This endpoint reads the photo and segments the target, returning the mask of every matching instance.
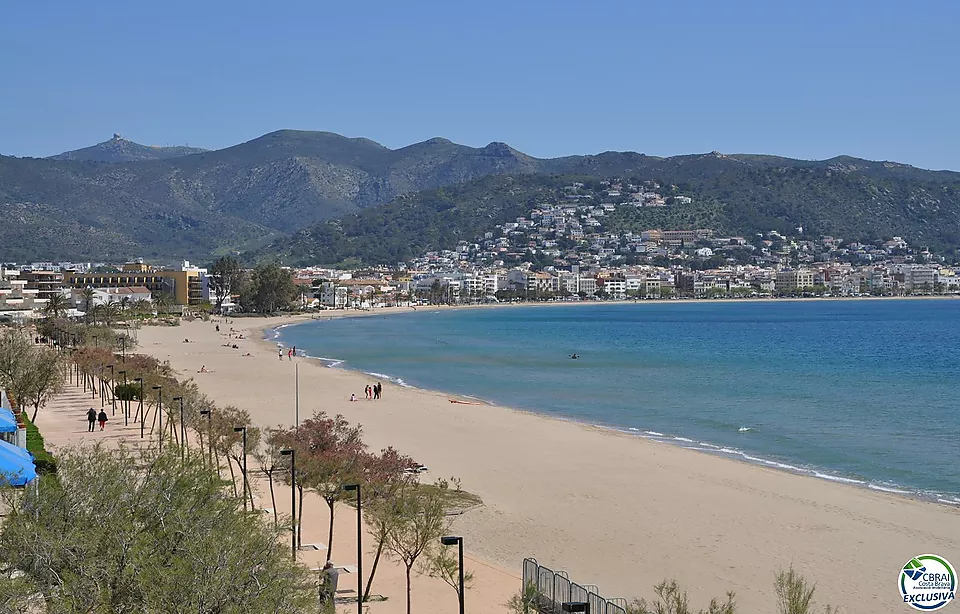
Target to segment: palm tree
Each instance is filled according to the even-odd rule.
[[[103,304],[95,304],[87,311],[88,323],[97,324],[103,314],[104,306]]]
[[[135,314],[140,315],[150,312],[152,312],[152,306],[150,302],[145,299],[138,299],[131,304],[130,308]]]
[[[169,308],[171,304],[170,298],[168,294],[163,292],[161,292],[154,295],[153,302],[157,312],[158,317],[162,313],[166,313]]]
[[[119,311],[121,316],[129,309],[131,301],[129,296],[123,296],[119,302]]]
[[[69,308],[69,301],[65,295],[59,293],[51,295],[43,311],[48,318],[57,319],[63,317]]]
[[[85,320],[89,323],[90,317],[90,312],[92,308],[95,295],[93,288],[87,287],[82,289],[80,293],[84,303]]]
[[[117,318],[120,311],[119,302],[111,300],[107,304],[103,306],[103,311],[104,321],[107,326],[111,326],[113,322]]]

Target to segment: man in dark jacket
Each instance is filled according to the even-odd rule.
[[[88,432],[93,432],[97,418],[97,412],[91,407],[87,413],[88,427]]]

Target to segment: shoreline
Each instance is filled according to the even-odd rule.
[[[548,413],[542,409],[516,407],[459,392],[419,387],[408,383],[398,375],[371,372],[343,365],[344,359],[312,356],[298,350],[298,355],[325,368],[338,369],[360,376],[376,377],[408,389],[441,396],[480,401],[476,405],[499,408],[544,419],[570,423],[611,434],[674,446],[681,449],[785,473],[904,498],[911,500],[931,503],[960,511],[960,493],[948,493],[928,492],[893,482],[878,481],[862,476],[847,473],[833,468],[817,466],[786,458],[770,459],[743,449],[689,438],[677,433],[668,433],[615,425],[589,422],[579,417]],[[371,315],[396,315],[410,312],[405,308],[388,308],[390,313],[379,313],[376,309],[355,314],[347,313],[327,318],[320,317],[289,322],[274,326],[268,325],[255,329],[260,340],[288,348],[292,346],[279,343],[279,331],[313,322]],[[454,309],[466,309],[484,307],[550,306],[557,303],[528,303],[519,305],[505,304],[448,307]],[[583,303],[571,301],[572,305],[595,305],[603,303],[587,301]],[[673,304],[678,301],[641,301],[645,303]],[[632,301],[605,301],[610,304],[621,305]],[[727,302],[731,299],[704,300],[708,302]],[[771,299],[787,301],[802,301],[810,299]],[[911,297],[915,299],[948,298],[944,297]],[[769,299],[745,299],[757,302]],[[849,300],[864,300],[852,296]],[[899,297],[870,297],[892,299]]]
[[[465,488],[483,498],[484,505],[456,520],[455,530],[464,537],[466,554],[516,578],[521,559],[531,556],[552,569],[565,569],[578,584],[597,584],[605,597],[651,597],[653,585],[666,578],[676,578],[697,608],[731,590],[737,593],[738,611],[763,613],[774,606],[773,579],[776,570],[793,566],[818,586],[818,601],[841,606],[849,614],[885,611],[895,608],[895,576],[905,561],[924,551],[960,561],[960,512],[949,506],[795,474],[712,455],[690,453],[682,447],[494,405],[480,407],[448,403],[449,395],[384,383],[384,400],[350,403],[348,397],[369,382],[369,376],[342,368],[325,368],[319,360],[277,360],[277,344],[263,338],[266,329],[312,320],[309,315],[275,319],[236,318],[230,324],[245,334],[237,349],[226,348],[211,322],[185,322],[176,328],[146,327],[140,331],[141,351],[167,361],[219,404],[232,404],[250,411],[252,423],[267,426],[294,422],[294,366],[297,361],[316,367],[299,369],[301,417],[321,410],[363,425],[364,439],[373,451],[390,445],[430,467],[430,478],[457,476]],[[359,316],[410,310],[394,308],[355,313]],[[205,364],[210,373],[193,376]],[[823,572],[843,567],[844,575]],[[328,319],[352,313],[327,313]]]

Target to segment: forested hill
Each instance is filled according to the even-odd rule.
[[[766,156],[709,154],[661,158],[626,151],[538,160],[497,141],[477,149],[437,138],[394,150],[369,140],[330,133],[282,130],[224,150],[196,152],[174,148],[149,148],[121,139],[49,159],[0,157],[0,260],[115,260],[135,257],[202,260],[227,251],[251,252],[264,257],[275,252],[305,261],[311,254],[338,262],[351,256],[377,262],[420,247],[445,247],[455,238],[471,239],[488,222],[495,224],[512,216],[523,198],[539,198],[553,176],[575,176],[595,180],[614,178],[653,180],[695,198],[694,205],[710,204],[713,222],[734,233],[802,226],[812,232],[834,233],[850,238],[891,234],[939,246],[960,244],[957,197],[960,174],[843,157],[816,162]],[[344,237],[328,236],[333,245],[363,245],[367,222],[352,230],[354,221],[394,216],[399,210],[395,231],[403,249],[315,246],[312,237],[325,237],[332,227],[324,222],[337,218]],[[429,209],[447,206],[454,211],[438,216]]]
[[[871,240],[898,235],[949,254],[960,246],[960,175],[844,159],[812,164],[772,165],[767,157],[759,164],[734,160],[738,167],[720,170],[712,155],[687,157],[682,164],[667,165],[635,175],[547,175],[493,176],[445,189],[426,191],[331,221],[320,222],[249,255],[251,260],[278,258],[287,264],[337,263],[394,264],[429,251],[454,248],[459,240],[474,242],[496,226],[528,214],[542,203],[570,203],[565,186],[581,181],[595,197],[587,203],[622,202],[626,197],[609,198],[599,182],[604,179],[657,183],[670,204],[663,207],[618,206],[616,213],[602,218],[604,232],[641,231],[654,228],[673,229],[713,228],[716,232],[743,235],[774,230],[792,236],[800,226],[808,236],[830,235],[848,240]],[[591,171],[605,164],[601,159],[585,169],[582,162],[573,168]],[[619,167],[608,163],[601,172],[610,173]],[[671,197],[690,196],[692,203]]]

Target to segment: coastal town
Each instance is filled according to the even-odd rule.
[[[319,266],[289,269],[302,308],[369,308],[423,304],[464,304],[541,301],[854,297],[945,295],[960,293],[960,267],[925,248],[912,245],[899,236],[867,243],[826,236],[784,235],[775,230],[750,236],[723,236],[712,230],[651,229],[638,232],[606,232],[601,220],[619,207],[667,207],[686,196],[666,197],[631,185],[627,203],[541,205],[512,223],[500,224],[473,242],[461,241],[454,250],[432,251],[406,263],[350,269]],[[214,297],[215,273],[184,260],[174,267],[137,261],[109,263],[40,262],[0,265],[0,318],[24,319],[46,310],[52,298],[77,314],[94,305],[115,305],[117,309],[174,308],[232,311],[242,307],[234,294],[219,301]]]

